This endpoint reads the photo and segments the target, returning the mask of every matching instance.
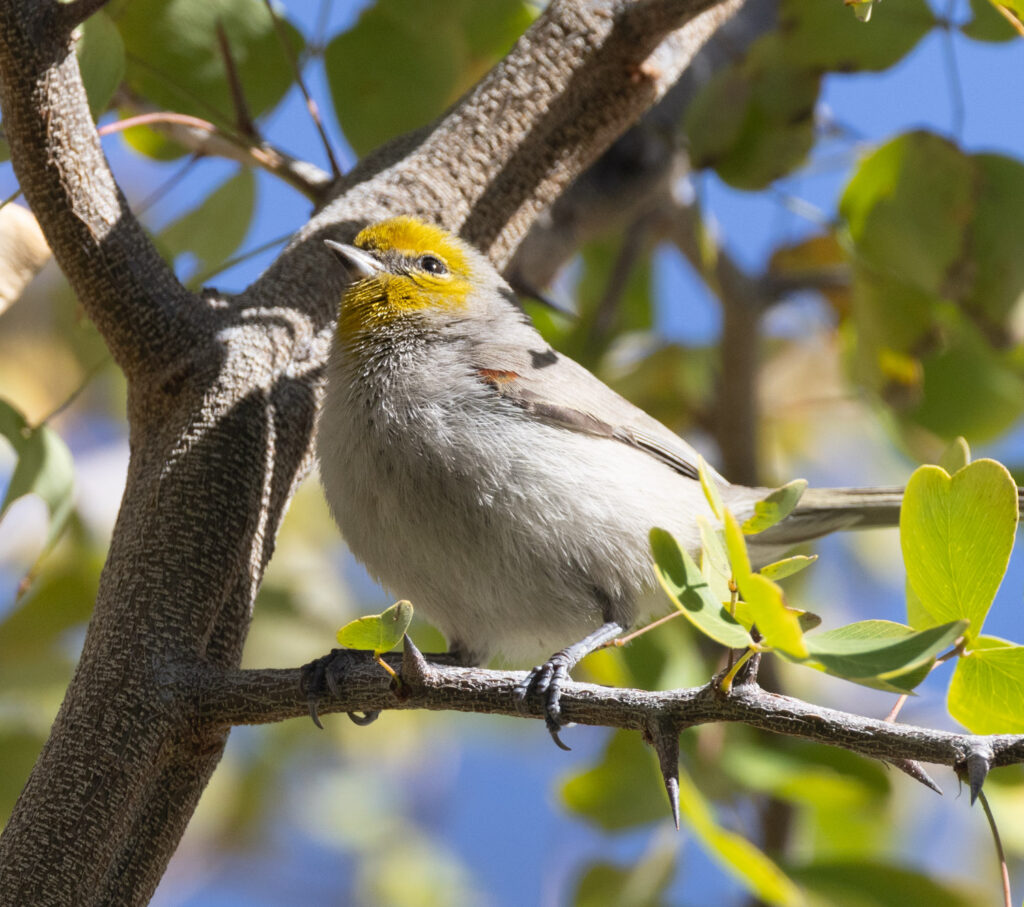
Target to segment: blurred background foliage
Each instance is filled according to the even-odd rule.
[[[712,460],[745,464],[735,480],[772,482],[800,475],[828,484],[898,483],[958,434],[1022,472],[1024,393],[1024,139],[1015,87],[1024,62],[1018,15],[983,0],[885,0],[863,24],[838,0],[751,1],[731,36],[698,61],[680,89],[621,141],[538,228],[509,275],[573,315],[527,303],[550,341],[700,446]],[[706,726],[683,734],[683,833],[672,832],[655,760],[637,736],[576,728],[566,757],[533,722],[397,712],[364,729],[334,717],[323,734],[304,721],[237,731],[155,899],[158,904],[654,904],[969,905],[994,903],[999,882],[985,824],[945,771],[942,799],[882,766],[844,752],[735,727]],[[543,6],[523,0],[342,0],[277,4],[278,25],[260,0],[115,0],[86,24],[77,47],[93,112],[103,128],[125,117],[157,116],[103,139],[114,170],[157,243],[185,281],[239,290],[253,280],[310,212],[310,202],[287,181],[224,156],[263,143],[329,167],[294,77],[297,60],[344,168],[385,140],[430,123],[509,48]],[[18,201],[0,210],[0,432],[0,478],[7,487],[0,544],[0,820],[7,815],[43,742],[75,663],[116,512],[128,455],[122,381]],[[254,613],[246,666],[295,666],[323,653],[344,621],[391,604],[348,556],[311,476],[292,503]],[[838,622],[865,617],[904,619],[896,536],[882,532],[823,542],[821,562],[787,586],[792,602]],[[603,683],[657,688],[701,684],[721,665],[722,654],[677,621],[621,650],[591,656],[578,674]],[[765,681],[803,698],[882,717],[893,698],[771,661]],[[988,786],[1018,887],[1024,884],[1024,772],[997,770]],[[911,723],[955,728],[944,707],[948,672],[938,670],[901,716]],[[987,628],[1020,642],[1022,567],[1016,558]],[[167,127],[166,111],[206,121],[218,141],[203,149]],[[425,651],[444,646],[432,628],[416,624],[414,636]],[[739,435],[724,414],[754,414]],[[5,195],[17,189],[5,164]]]

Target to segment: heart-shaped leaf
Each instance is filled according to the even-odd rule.
[[[959,659],[949,688],[948,701],[949,713],[958,721],[975,734],[1024,734],[1024,698],[1021,693],[1024,688],[1024,647],[993,637],[982,637],[976,640],[971,650]]]
[[[413,614],[413,608],[410,602],[402,600],[398,602],[380,614],[361,617],[340,628],[337,634],[337,639],[340,645],[350,649],[369,650],[377,656],[392,649],[401,641],[411,622]]]
[[[1007,468],[990,459],[980,459],[959,470],[953,477],[938,466],[921,466],[912,476],[905,491],[900,521],[902,548],[908,579],[922,609],[936,622],[969,619],[968,636],[977,637],[1005,572],[1014,541],[1018,517],[1017,487]]]

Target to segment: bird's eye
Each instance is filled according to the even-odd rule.
[[[447,273],[447,268],[443,261],[434,255],[424,255],[419,260],[419,266],[426,272],[437,275],[442,275]]]

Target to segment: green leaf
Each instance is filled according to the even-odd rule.
[[[769,747],[760,742],[755,743],[732,739],[716,758],[716,765],[727,774],[730,781],[741,789],[768,794],[786,801],[811,807],[844,810],[881,805],[890,791],[889,775],[881,763],[832,747],[790,740]]]
[[[775,525],[789,515],[796,506],[807,487],[807,481],[803,479],[796,479],[776,489],[763,499],[755,503],[753,513],[742,525],[743,534],[757,534]]]
[[[801,866],[787,867],[791,877],[816,899],[812,903],[837,907],[983,907],[992,903],[991,897],[986,895],[984,890],[967,890],[956,884],[913,869],[873,860],[831,860],[816,862]]]
[[[715,861],[762,901],[774,905],[802,905],[804,901],[800,891],[778,866],[752,843],[742,836],[723,828],[716,822],[710,806],[689,775],[681,770],[679,780],[679,794],[681,818],[711,858]]]
[[[972,732],[978,734],[1024,734],[1024,699],[1021,692],[1024,688],[1024,647],[991,637],[979,637],[966,653],[958,659],[948,693],[948,708],[951,715]]]
[[[974,213],[973,188],[974,168],[968,156],[948,140],[924,131],[906,133],[878,148],[861,162],[840,201],[840,212],[848,224],[860,263],[931,294],[939,295],[955,262],[962,253],[964,232]]]
[[[240,246],[248,232],[255,206],[255,178],[251,170],[244,168],[223,183],[198,205],[163,230],[159,236],[160,244],[173,257],[190,252],[198,261],[192,279],[201,279],[203,275],[222,263]]]
[[[610,903],[620,907],[656,907],[664,903],[663,897],[676,869],[678,856],[677,847],[660,843],[656,839],[649,852],[635,863],[620,865],[607,862],[599,862],[590,866],[580,880],[570,903],[575,907],[607,907]]]
[[[886,69],[899,61],[935,26],[937,20],[924,0],[887,0],[880,14],[874,17],[868,28],[853,20],[843,3],[814,0],[782,0],[779,13],[779,29],[784,38],[785,54],[792,65],[845,72]]]
[[[131,90],[157,107],[194,115],[232,129],[238,121],[217,36],[218,23],[226,34],[250,116],[257,117],[275,106],[293,84],[293,71],[263,0],[117,0],[110,8],[123,36],[127,62],[125,80]],[[301,34],[285,20],[284,26],[292,52],[298,57],[305,45]]]
[[[459,74],[466,63],[466,48],[457,18],[434,5],[425,6],[405,0],[382,0],[363,11],[355,27],[334,37],[325,50],[324,63],[336,114],[347,139],[360,156],[391,138],[429,123],[455,98]]]
[[[377,656],[392,649],[401,641],[411,622],[413,614],[413,607],[410,602],[402,600],[398,602],[380,614],[361,617],[347,624],[338,630],[337,639],[340,645],[347,648],[372,651]]]
[[[655,571],[659,581],[676,606],[697,629],[721,644],[731,648],[747,648],[752,642],[749,633],[725,610],[692,558],[666,530],[655,528],[650,531],[650,540],[655,566]]]
[[[425,4],[417,0],[380,0],[363,11],[354,27],[330,40],[324,54],[324,64],[337,119],[351,145],[361,156],[391,138],[430,123],[504,53],[532,19],[536,10],[521,0],[490,0],[486,5],[470,0]]]
[[[82,27],[82,34],[75,47],[83,82],[94,121],[105,111],[122,80],[125,70],[125,49],[119,30],[108,14],[101,10],[88,18]]]
[[[996,42],[1009,41],[1019,37],[1018,33],[1002,14],[997,11],[994,0],[970,0],[970,6],[973,16],[970,22],[960,27],[964,35],[975,40]]]
[[[1014,541],[1018,517],[1017,489],[1014,480],[1005,467],[993,460],[980,459],[961,469],[952,477],[938,466],[922,466],[912,475],[905,491],[900,520],[901,543],[909,581],[923,609],[936,621],[967,619],[970,623],[968,637],[973,638],[980,634],[983,623],[1006,569]]]
[[[718,486],[703,456],[698,458],[698,469],[700,485],[707,501],[716,519],[722,520],[725,509]]]
[[[18,459],[0,507],[0,519],[15,501],[26,494],[35,494],[43,500],[49,512],[50,523],[43,551],[47,551],[57,539],[73,508],[74,464],[69,450],[59,435],[46,425],[35,428],[30,427],[22,414],[6,401],[0,399],[0,437],[6,438],[13,448]]]
[[[764,188],[802,163],[814,143],[813,113],[821,81],[820,70],[792,64],[778,35],[773,33],[755,43],[746,58],[718,72],[697,95],[687,111],[685,126],[691,161],[698,168],[712,167],[724,181],[737,188],[752,190]]]
[[[916,632],[912,628],[893,622],[868,619],[804,638],[810,655],[799,663],[865,686],[900,693],[910,692],[929,672],[937,656],[952,646],[963,633],[967,625],[965,621],[958,621]]]
[[[724,524],[726,546],[734,577],[740,593],[747,605],[765,645],[798,658],[806,657],[808,653],[797,614],[787,608],[781,587],[765,577],[752,572],[744,538],[741,528],[733,515],[726,510]]]
[[[964,437],[958,435],[949,445],[939,458],[938,465],[951,475],[957,472],[971,462],[970,446]]]
[[[818,555],[794,555],[766,565],[759,570],[760,574],[773,581],[775,581],[796,574],[817,561]]]
[[[566,809],[607,831],[615,831],[668,818],[668,806],[656,764],[637,733],[619,730],[610,737],[601,761],[592,768],[572,775],[561,784],[561,796]]]
[[[917,406],[906,408],[906,416],[942,438],[964,432],[977,439],[993,438],[1004,432],[1015,423],[1024,411],[1024,379],[1019,366],[1008,356],[994,349],[988,339],[971,322],[961,321],[953,330],[945,330],[945,343],[941,349],[922,358],[923,396]]]

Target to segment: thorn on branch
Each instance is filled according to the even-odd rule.
[[[966,772],[971,794],[970,801],[972,806],[981,792],[985,780],[992,765],[993,754],[991,748],[986,745],[976,743],[972,743],[965,761]]]
[[[402,685],[414,690],[421,688],[425,685],[431,672],[431,667],[409,636],[404,634],[404,646],[399,675]]]
[[[913,760],[907,759],[892,759],[888,760],[889,764],[913,778],[941,796],[943,795],[943,791],[919,763]]]
[[[647,726],[644,735],[657,754],[659,765],[669,801],[675,827],[678,831],[680,827],[679,782],[679,736],[681,729],[677,724],[670,722],[657,722]]]

